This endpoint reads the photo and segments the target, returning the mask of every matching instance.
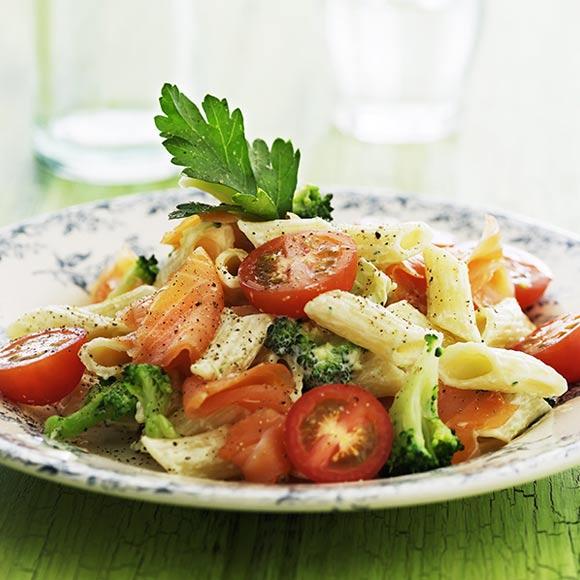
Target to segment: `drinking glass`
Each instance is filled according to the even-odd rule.
[[[465,76],[475,48],[481,17],[481,0],[327,0],[325,21],[327,38],[339,96],[335,119],[340,129],[364,141],[391,143],[413,143],[433,141],[447,136],[456,129],[460,102]]]
[[[114,185],[160,181],[177,173],[161,143],[153,118],[159,111],[158,99],[163,82],[177,83],[183,91],[193,91],[192,78],[195,67],[192,40],[195,36],[194,2],[190,0],[166,0],[162,2],[135,0],[36,0],[37,97],[36,101],[35,146],[37,157],[59,175],[71,179],[95,184]]]

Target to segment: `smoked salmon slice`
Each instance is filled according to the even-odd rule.
[[[183,389],[183,404],[186,415],[191,416],[206,415],[218,409],[211,399],[226,391],[232,391],[248,387],[259,386],[254,394],[261,399],[265,396],[267,389],[263,389],[264,386],[271,387],[270,391],[278,393],[277,400],[290,401],[290,394],[295,388],[292,374],[285,365],[277,363],[262,363],[233,377],[205,383],[196,377],[191,377],[185,381]],[[224,405],[233,403],[233,399],[226,397],[222,399]],[[263,404],[264,408],[269,405]],[[269,393],[266,399],[270,398]],[[223,397],[219,397],[220,402]]]
[[[486,215],[484,229],[480,240],[470,253],[467,263],[474,302],[479,306],[494,305],[506,298],[514,296],[515,291],[503,259],[503,250],[499,225],[496,219],[490,215]]]
[[[146,315],[144,316],[134,334],[133,345],[129,353],[136,362],[144,362],[168,368],[180,355],[185,354],[190,363],[194,362],[204,353],[214,336],[219,325],[224,303],[223,291],[214,265],[205,251],[200,248],[191,253],[181,266],[168,281],[167,285],[157,292]]]
[[[512,416],[517,407],[507,402],[501,393],[488,391],[472,391],[457,389],[445,386],[439,389],[439,415],[442,421],[449,427],[454,430],[463,445],[464,449],[455,453],[452,461],[453,465],[467,460],[480,454],[478,435],[479,431],[500,427]]]
[[[229,431],[225,444],[218,453],[222,459],[229,461],[239,467],[247,481],[258,483],[276,483],[287,477],[291,470],[291,466],[286,451],[284,433],[285,416],[271,409],[261,409],[232,426]]]

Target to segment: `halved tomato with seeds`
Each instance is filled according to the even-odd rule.
[[[79,383],[84,372],[85,368],[78,356],[79,350],[86,341],[87,333],[84,329],[74,327],[51,328],[34,334],[24,336],[12,341],[0,349],[0,391],[7,398],[16,402],[32,405],[42,405],[54,403],[71,393]]]
[[[291,462],[296,470],[312,481],[322,483],[364,480],[376,476],[387,460],[391,451],[393,436],[392,426],[388,413],[379,401],[365,389],[355,385],[333,384],[317,387],[307,392],[293,405],[286,419],[285,434],[287,452]]]
[[[273,239],[253,250],[240,266],[238,273],[242,290],[251,303],[264,312],[298,318],[303,317],[305,304],[320,294],[333,290],[351,290],[356,276],[357,262],[356,245],[351,238],[341,233],[312,231],[283,235]]]

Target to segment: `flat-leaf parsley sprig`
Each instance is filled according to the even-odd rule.
[[[239,109],[230,112],[227,101],[207,94],[201,105],[203,112],[174,85],[164,84],[160,100],[163,113],[154,119],[163,140],[163,144],[172,156],[172,163],[183,167],[183,174],[190,178],[191,185],[209,193],[222,203],[217,206],[195,202],[180,204],[170,217],[179,218],[218,210],[241,214],[260,220],[283,218],[293,207],[292,202],[296,188],[300,154],[299,150],[295,150],[291,142],[277,138],[270,149],[264,140],[257,139],[250,145],[245,137],[243,116]]]

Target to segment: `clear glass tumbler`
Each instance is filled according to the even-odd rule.
[[[339,95],[336,117],[336,123],[340,129],[364,141],[388,143],[413,143],[433,141],[445,137],[456,129],[457,120],[464,79],[476,45],[481,19],[481,0],[326,0],[326,32]]]
[[[158,99],[163,82],[177,83],[184,91],[191,91],[195,66],[192,40],[194,36],[193,0],[81,0],[36,0],[37,91],[35,146],[37,157],[59,175],[73,180],[105,185],[144,183],[162,180],[177,174],[160,142],[153,118],[158,111]]]

